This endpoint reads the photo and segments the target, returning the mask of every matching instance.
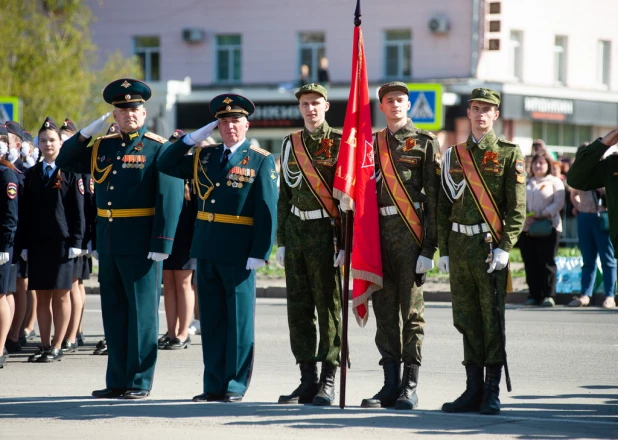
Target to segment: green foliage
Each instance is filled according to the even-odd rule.
[[[99,72],[94,70],[96,47],[92,42],[89,27],[93,20],[92,13],[83,0],[30,0],[26,1],[0,0],[0,39],[3,43],[3,57],[0,63],[0,89],[5,96],[16,96],[22,99],[22,124],[25,128],[37,131],[46,116],[50,116],[58,122],[69,116],[79,126],[90,121],[109,109],[99,96],[105,83],[122,76],[141,77],[140,67],[135,59],[123,59],[119,53],[110,56]]]

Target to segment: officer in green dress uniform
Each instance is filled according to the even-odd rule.
[[[254,344],[255,270],[264,265],[270,256],[276,228],[277,176],[274,158],[269,152],[251,145],[245,136],[250,124],[247,119],[254,111],[255,107],[249,99],[236,94],[225,94],[212,98],[209,109],[216,120],[191,134],[181,137],[157,160],[160,171],[180,179],[193,179],[193,189],[197,197],[198,209],[190,256],[197,259],[197,279],[204,367],[204,380],[203,393],[194,397],[194,401],[212,401],[241,402],[248,387],[252,369]],[[189,149],[207,138],[217,126],[224,143],[195,148],[194,155],[185,155]]]
[[[108,349],[108,360],[105,389],[93,391],[93,396],[104,398],[121,397],[135,399],[147,397],[151,389],[157,356],[158,310],[160,295],[162,261],[170,255],[182,203],[182,182],[159,172],[156,161],[170,144],[166,139],[147,130],[145,124],[146,111],[143,105],[151,96],[151,89],[141,81],[123,78],[112,82],[102,91],[105,101],[115,106],[113,115],[121,131],[99,137],[89,146],[89,140],[107,126],[107,114],[83,129],[64,143],[56,162],[60,168],[77,173],[90,173],[95,183],[95,195],[97,211],[96,234],[103,320]]]
[[[526,201],[524,160],[520,149],[516,144],[497,138],[492,126],[499,116],[500,94],[492,90],[479,88],[473,90],[467,111],[471,124],[471,133],[465,144],[449,148],[444,155],[442,169],[442,190],[440,194],[438,214],[438,231],[440,256],[439,269],[450,273],[450,280],[454,326],[463,335],[464,353],[463,364],[466,368],[467,380],[465,392],[453,402],[445,403],[441,409],[446,412],[462,412],[479,411],[483,414],[496,414],[500,411],[499,388],[502,367],[505,361],[499,322],[504,333],[504,301],[507,283],[509,254],[522,230],[525,218]],[[474,195],[483,187],[487,189],[485,199]],[[476,182],[472,189],[465,179]],[[496,299],[500,312],[500,322],[496,310]],[[484,216],[479,209],[477,203],[483,207]],[[497,229],[501,229],[501,234],[495,234]],[[495,276],[495,288],[491,278]],[[482,374],[485,366],[485,382]],[[456,154],[461,154],[461,163]]]
[[[287,304],[291,348],[301,372],[301,385],[290,394],[280,396],[279,403],[312,403],[316,405],[330,405],[334,397],[335,372],[338,366],[341,347],[341,304],[339,287],[337,283],[337,271],[343,259],[344,251],[340,249],[334,254],[333,233],[341,245],[340,218],[337,205],[331,213],[323,205],[332,200],[332,187],[341,138],[341,131],[330,128],[324,118],[329,107],[326,88],[317,84],[306,84],[296,94],[305,125],[304,129],[284,138],[281,165],[283,177],[280,183],[278,207],[278,240],[277,261],[286,268]],[[301,148],[313,164],[306,162],[297,156],[296,148]],[[322,362],[322,375],[318,382],[316,361]],[[319,195],[315,187],[321,184],[327,189],[327,193]],[[316,312],[319,325],[319,345],[317,339]]]

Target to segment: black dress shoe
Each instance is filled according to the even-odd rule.
[[[228,403],[232,403],[241,402],[243,398],[243,395],[236,393],[226,393],[224,400],[224,402]]]
[[[167,333],[166,332],[163,336],[158,339],[158,349],[165,349],[168,344],[169,344],[170,340],[170,339]]]
[[[98,398],[108,398],[108,399],[121,397],[125,394],[126,390],[122,389],[110,388],[106,388],[101,390],[96,390],[92,392],[92,396]]]
[[[63,353],[62,349],[52,348],[48,348],[36,362],[41,363],[46,363],[50,362],[59,361],[63,358]]]
[[[7,338],[5,343],[5,347],[10,355],[11,354],[12,354],[21,352],[22,348],[22,347],[21,343],[12,340]]]
[[[127,390],[124,394],[124,398],[127,399],[141,399],[145,398],[149,396],[149,390],[133,389],[129,389],[131,390]]]
[[[105,338],[104,340],[99,341],[96,346],[94,352],[93,350],[93,355],[106,355],[107,353],[107,346]]]
[[[165,349],[170,350],[177,350],[184,349],[188,348],[191,341],[189,336],[187,336],[187,338],[183,341],[182,341],[178,338],[176,338],[170,339],[165,347]]]
[[[225,397],[225,395],[220,394],[208,393],[204,393],[193,397],[192,401],[195,402],[213,402],[220,401],[218,402],[224,401]]]
[[[48,349],[47,347],[43,347],[39,346],[36,352],[28,358],[28,362],[36,362],[45,354]]]
[[[70,341],[66,340],[64,340],[61,347],[63,351],[63,352],[68,353],[75,352],[77,349],[77,343],[71,343]]]

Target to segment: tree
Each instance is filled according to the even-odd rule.
[[[83,0],[32,0],[26,1],[0,0],[0,41],[4,42],[0,59],[0,89],[4,95],[21,97],[22,103],[22,126],[37,131],[47,115],[59,123],[69,116],[79,127],[110,109],[101,99],[93,101],[93,97],[99,96],[104,85],[119,77],[142,77],[141,68],[136,58],[126,59],[118,52],[109,56],[106,62],[99,71],[92,70],[97,49],[91,38],[89,27],[93,20],[92,12]]]

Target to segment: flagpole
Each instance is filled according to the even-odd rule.
[[[349,305],[349,292],[350,268],[353,231],[353,211],[349,209],[346,213],[345,244],[344,269],[343,292],[342,315],[342,340],[340,386],[340,401],[339,405],[341,410],[345,408],[346,394],[347,370],[347,362],[349,350],[348,347],[348,327]],[[354,21],[354,26],[358,28],[361,24],[361,18],[360,0],[357,0]]]

